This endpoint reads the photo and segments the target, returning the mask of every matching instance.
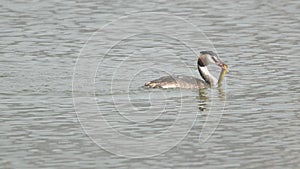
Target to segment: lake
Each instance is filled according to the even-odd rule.
[[[223,2],[203,0],[199,1],[107,1],[43,1],[35,0],[26,2],[15,0],[1,2],[0,53],[0,98],[1,102],[0,161],[1,168],[210,168],[300,168],[300,91],[299,80],[300,26],[300,2],[295,0],[281,1],[239,1]],[[230,66],[222,87],[201,90],[193,89],[151,89],[143,87],[146,82],[167,75],[186,75],[200,77],[197,68],[197,60],[199,52],[205,50],[215,51],[224,63]],[[217,78],[220,69],[212,64],[209,69]]]

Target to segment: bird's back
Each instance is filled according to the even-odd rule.
[[[152,88],[199,88],[199,89],[208,87],[209,85],[204,81],[194,77],[190,76],[184,76],[181,75],[177,76],[164,76],[160,78],[146,83],[145,86]]]

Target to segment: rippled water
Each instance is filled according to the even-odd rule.
[[[295,0],[281,1],[235,1],[229,2],[207,1],[146,1],[83,1],[5,1],[1,3],[0,51],[1,107],[0,124],[0,168],[171,168],[300,168],[300,117],[299,56],[300,28],[299,21],[300,2]],[[179,74],[199,76],[195,66],[198,53],[202,50],[215,50],[230,69],[222,88],[202,90],[158,89],[147,89],[142,87],[145,82],[167,74]]]

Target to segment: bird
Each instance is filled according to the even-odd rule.
[[[144,84],[145,87],[152,88],[196,88],[201,89],[214,87],[218,85],[221,86],[222,82],[227,71],[228,66],[220,60],[220,59],[215,52],[211,51],[201,51],[197,61],[197,66],[199,73],[203,80],[196,78],[192,76],[178,75],[164,76],[154,80],[148,82]],[[218,80],[208,71],[207,66],[210,64],[214,64],[221,68],[221,72]]]

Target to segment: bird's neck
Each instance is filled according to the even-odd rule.
[[[198,70],[201,76],[205,81],[205,82],[211,86],[215,86],[218,82],[216,78],[212,75],[211,75],[206,66],[202,66],[198,65]]]

